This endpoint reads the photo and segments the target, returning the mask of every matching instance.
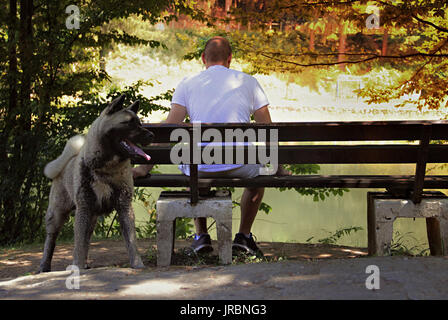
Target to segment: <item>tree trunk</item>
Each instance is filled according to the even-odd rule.
[[[310,51],[314,51],[315,49],[315,31],[314,29],[310,29],[310,34],[309,45],[309,49]]]
[[[310,28],[310,34],[309,47],[310,51],[314,51],[315,49],[315,41],[316,27],[318,19],[318,13],[316,9],[314,9],[313,12],[313,17],[312,28]]]
[[[5,116],[5,126],[0,139],[0,174],[2,178],[7,177],[10,170],[11,159],[8,159],[7,153],[10,133],[16,122],[14,117],[14,113],[17,112],[17,75],[18,77],[17,66],[16,33],[17,29],[17,0],[10,0],[9,4],[8,27],[8,67],[9,101]],[[0,230],[0,240],[2,243],[5,237],[6,239],[9,226],[13,226],[14,220],[14,214],[15,202],[13,197],[8,194],[8,190],[4,190],[3,188],[8,188],[8,185],[2,185],[2,195],[0,197],[0,208],[2,208],[3,219],[3,223]]]
[[[387,55],[388,43],[388,30],[389,29],[385,28],[384,29],[382,44],[382,55],[385,56]]]
[[[20,85],[17,89],[18,93],[15,111],[11,110],[12,115],[10,118],[11,128],[14,135],[14,146],[12,150],[12,157],[8,160],[7,168],[10,172],[9,176],[8,197],[3,194],[4,204],[4,220],[2,233],[6,231],[5,235],[11,240],[15,241],[21,230],[24,219],[23,212],[16,212],[24,196],[25,200],[29,195],[30,181],[27,181],[27,176],[34,167],[36,162],[30,155],[35,151],[34,138],[31,133],[32,125],[31,95],[32,79],[34,75],[33,50],[33,36],[32,19],[34,6],[32,0],[20,0],[19,14],[20,18],[19,24],[18,55],[22,72],[20,76]],[[8,136],[12,135],[11,131]]]
[[[32,26],[33,6],[33,0],[20,0],[20,12],[19,47],[19,56],[21,63],[21,69],[22,69],[20,90],[19,95],[19,99],[21,115],[21,123],[24,130],[29,131],[31,127],[31,110],[30,105],[31,89],[33,70],[32,71],[33,65],[32,61],[33,59],[33,30]]]
[[[340,22],[339,27],[339,33],[340,31],[339,39],[338,62],[341,62],[345,60],[346,42],[346,23],[344,22]],[[342,63],[343,64],[339,64],[339,67],[341,71],[345,71],[345,69],[346,65]]]
[[[227,17],[229,10],[230,12],[231,3],[232,5],[232,0],[225,0],[225,12]]]
[[[17,105],[17,59],[16,42],[17,18],[17,0],[10,0],[9,15],[8,37],[9,57],[8,56],[9,64],[8,74],[9,94],[9,109],[7,114],[9,115],[11,111],[15,110]]]

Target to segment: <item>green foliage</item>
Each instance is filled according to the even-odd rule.
[[[134,196],[134,200],[141,204],[149,214],[149,219],[142,224],[144,225],[136,226],[137,237],[145,239],[151,238],[155,238],[156,234],[156,199],[148,192],[146,188],[135,188]],[[177,218],[176,221],[176,239],[185,239],[189,237],[193,234],[193,228],[192,219],[186,218]]]
[[[219,256],[214,254],[197,254],[189,247],[184,247],[175,250],[172,259],[172,265],[192,266],[196,267],[207,266],[220,266]],[[286,261],[288,259],[284,256],[270,256],[258,257],[244,252],[240,252],[235,255],[232,255],[232,264],[247,264],[251,263],[274,262]],[[156,265],[157,253],[155,248],[149,248],[145,256],[145,264],[150,265]]]
[[[95,227],[93,237],[97,239],[104,239],[109,238],[117,239],[121,237],[121,230],[120,225],[116,217],[115,212],[107,217],[103,216],[98,217],[97,224]],[[74,235],[72,232],[72,237]]]
[[[417,243],[417,239],[413,236],[412,237],[413,232],[409,232],[402,234],[398,231],[395,231],[394,237],[391,244],[390,253],[393,256],[428,256],[430,252],[429,253],[429,249],[422,244],[418,245]],[[411,244],[414,243],[414,245]]]
[[[372,69],[384,67],[406,72],[390,84],[378,82],[365,87],[359,94],[369,103],[388,102],[420,92],[420,99],[407,99],[406,103],[420,109],[424,107],[435,109],[447,105],[448,67],[448,2],[439,0],[393,1],[337,1],[279,0],[265,3],[262,9],[249,5],[232,9],[231,18],[246,27],[229,33],[244,57],[256,72],[268,73],[272,72],[300,74],[306,69],[334,71],[336,66],[343,72],[359,75],[369,74]],[[380,15],[380,30],[369,30],[366,26],[366,21],[371,12],[367,10],[369,5],[377,7]],[[273,22],[279,26],[272,29]],[[400,102],[397,107],[404,105]]]
[[[27,0],[21,1],[12,0],[0,2],[0,175],[0,244],[32,242],[41,237],[44,228],[43,219],[48,202],[50,183],[42,174],[45,164],[54,159],[61,151],[67,139],[77,133],[83,132],[109,101],[120,93],[126,93],[128,101],[139,99],[143,102],[142,115],[164,108],[139,94],[140,83],[128,88],[107,88],[109,78],[102,66],[101,60],[104,50],[117,43],[157,48],[162,46],[160,41],[140,38],[114,27],[112,21],[134,15],[138,15],[149,24],[170,20],[180,13],[200,16],[200,11],[194,12],[191,1],[145,0],[136,2],[110,1],[85,1],[77,3],[81,14],[80,29],[67,29],[65,23],[66,18],[65,9],[71,1],[39,1]],[[153,99],[170,99],[171,92],[165,92]]]
[[[326,231],[330,234],[328,237],[322,238],[317,240],[318,243],[323,244],[329,244],[336,245],[339,240],[340,239],[345,236],[349,236],[351,233],[355,233],[364,229],[362,227],[358,227],[354,226],[356,227],[347,227],[338,229],[333,233]],[[310,242],[314,237],[312,237],[308,239],[307,238],[306,242]]]
[[[327,198],[331,196],[343,196],[344,192],[349,192],[349,189],[345,188],[284,188],[277,188],[281,191],[290,190],[292,189],[296,191],[301,195],[312,196],[314,201],[323,201]],[[316,174],[320,171],[320,166],[316,164],[293,164],[291,165],[284,165],[285,169],[296,175],[311,174]]]

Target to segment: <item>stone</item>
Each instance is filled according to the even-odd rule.
[[[190,197],[184,192],[180,192],[176,194],[176,192],[162,192],[157,202],[156,209],[157,207],[157,266],[169,266],[171,263],[171,257],[174,245],[174,224],[176,218],[188,218],[211,217],[216,221],[218,244],[218,248],[220,263],[225,264],[230,264],[232,260],[232,204],[231,195],[221,196],[211,196],[201,197],[197,203],[192,205],[190,202]]]
[[[395,220],[400,217],[413,218],[426,218],[429,244],[432,255],[448,255],[448,199],[442,192],[430,192],[424,193],[420,203],[415,204],[409,199],[403,199],[397,198],[384,192],[368,192],[368,239],[369,255],[378,255],[376,256],[390,255],[391,244],[393,235],[393,224]]]

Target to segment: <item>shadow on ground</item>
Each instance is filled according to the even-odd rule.
[[[326,259],[353,258],[367,255],[367,249],[331,245],[315,244],[308,244],[259,242],[259,246],[265,255],[264,261],[271,262],[282,260],[311,259]],[[35,273],[38,269],[42,253],[43,245],[35,245],[22,249],[0,250],[0,280],[10,279]],[[113,266],[122,267],[129,267],[127,252],[123,240],[92,241],[89,252],[89,267],[94,268]],[[176,240],[176,250],[178,254],[173,257],[173,264],[180,267],[184,266],[188,268],[192,265],[212,265],[217,263],[218,259],[215,255],[208,259],[186,259],[182,252],[183,248],[189,247],[190,242],[185,240]],[[71,264],[73,247],[72,243],[56,245],[52,265],[52,271],[64,271]],[[138,246],[146,266],[152,267],[156,266],[155,249],[155,240],[138,240]],[[217,253],[217,243],[213,240],[214,252]]]
[[[81,270],[79,277],[79,289],[70,289],[76,282],[75,274],[70,271],[64,271],[71,261],[72,245],[61,245],[57,247],[52,272],[42,274],[22,276],[37,268],[41,254],[38,247],[22,250],[4,250],[0,255],[0,299],[192,299],[246,300],[279,299],[448,299],[448,257],[370,257],[356,258],[366,255],[365,249],[320,245],[280,243],[259,243],[267,257],[262,262],[252,263],[237,263],[227,266],[218,266],[213,262],[217,259],[200,263],[194,260],[178,260],[178,264],[165,268],[155,268],[155,254],[153,241],[145,240],[139,243],[147,268],[140,270],[134,270],[127,267],[127,255],[122,241],[101,241],[92,243],[91,258],[91,270]],[[367,266],[377,266],[380,287],[376,290],[369,290],[366,285],[370,275]],[[176,255],[182,255],[182,248],[188,246],[189,242],[180,241],[176,244],[180,249]]]

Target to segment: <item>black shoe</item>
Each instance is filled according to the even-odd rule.
[[[199,254],[205,253],[209,253],[213,251],[213,248],[211,244],[211,239],[209,234],[203,234],[199,235],[195,234],[193,242],[190,247],[194,250],[194,252]]]
[[[233,242],[232,249],[233,253],[241,252],[241,251],[257,256],[262,257],[264,256],[262,252],[257,246],[255,241],[254,241],[252,233],[250,233],[250,237],[248,238],[242,233],[237,233]]]

